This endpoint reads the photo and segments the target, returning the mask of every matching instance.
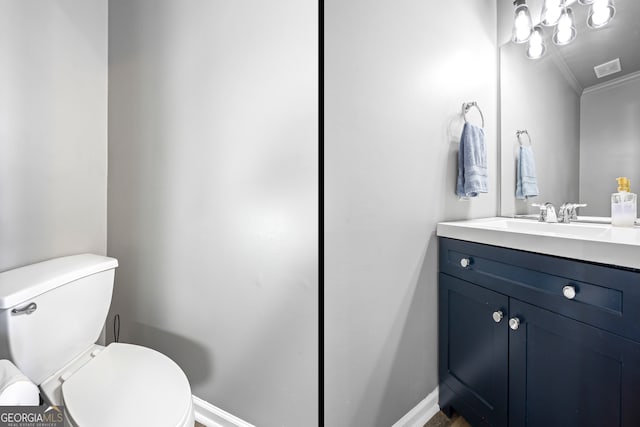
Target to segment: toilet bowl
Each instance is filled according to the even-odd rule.
[[[65,419],[68,425],[83,427],[120,427],[125,426],[192,427],[194,423],[194,412],[190,387],[187,377],[177,364],[160,352],[141,346],[123,343],[112,343],[105,347],[95,344],[103,326],[110,305],[114,274],[117,263],[116,259],[90,254],[85,254],[55,259],[0,273],[0,357],[10,360],[38,387],[43,398],[50,406],[64,406]]]

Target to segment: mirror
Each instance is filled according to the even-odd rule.
[[[500,131],[501,135],[500,184],[500,214],[504,216],[538,213],[531,203],[552,202],[556,207],[565,202],[588,203],[578,212],[582,216],[610,217],[610,195],[617,190],[616,176],[630,177],[632,193],[640,193],[640,25],[640,0],[615,0],[616,14],[609,24],[599,29],[589,28],[586,23],[589,7],[573,1],[570,7],[574,10],[577,38],[568,45],[556,46],[551,41],[553,27],[543,27],[547,51],[545,56],[535,61],[526,57],[526,44],[514,44],[505,40],[511,29],[513,14],[513,1],[500,0],[499,39],[505,41],[500,48]],[[527,129],[535,158],[539,196],[523,200],[515,199],[516,165],[519,147],[516,131]],[[621,71],[602,78],[596,76],[593,67],[620,57]],[[540,22],[542,0],[528,2],[534,23]]]

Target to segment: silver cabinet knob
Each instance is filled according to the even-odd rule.
[[[575,287],[570,285],[565,285],[562,289],[563,296],[568,299],[574,299],[576,295],[576,291]]]
[[[519,318],[515,317],[514,317],[509,320],[509,326],[512,330],[516,330],[519,328],[520,322]]]
[[[464,268],[468,267],[471,263],[471,260],[468,258],[462,258],[460,261],[460,265]]]
[[[496,311],[494,311],[492,315],[493,319],[496,323],[500,323],[500,322],[504,316],[503,312],[500,310]]]

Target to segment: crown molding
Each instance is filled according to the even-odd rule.
[[[605,82],[590,86],[584,89],[583,94],[586,94],[595,92],[624,84],[633,80],[640,79],[640,71],[635,71],[637,72],[630,73],[615,79],[609,80]]]

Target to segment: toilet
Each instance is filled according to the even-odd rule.
[[[83,254],[53,259],[0,273],[0,359],[8,359],[30,380],[39,387],[42,398],[48,405],[63,406],[68,425],[82,427],[117,427],[151,425],[159,427],[194,427],[194,414],[191,391],[187,377],[177,364],[160,352],[141,346],[123,343],[112,343],[105,347],[95,344],[105,323],[111,301],[115,270],[118,265],[117,259],[91,254]]]

